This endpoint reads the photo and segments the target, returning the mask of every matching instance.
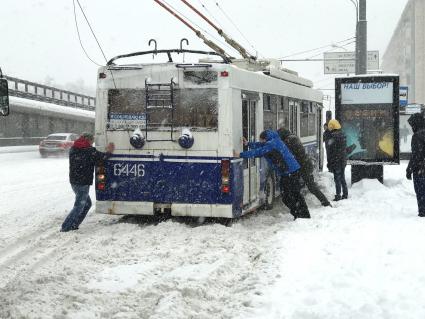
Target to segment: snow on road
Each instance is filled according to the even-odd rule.
[[[415,198],[411,182],[404,180],[403,166],[385,167],[386,185],[371,180],[363,181],[351,187],[349,200],[337,203],[335,208],[322,208],[309,194],[308,199],[313,219],[292,221],[285,209],[278,208],[270,212],[262,212],[242,219],[229,228],[216,224],[201,225],[174,219],[157,225],[137,219],[90,214],[77,232],[59,233],[59,228],[73,201],[73,195],[67,180],[68,164],[65,158],[40,159],[36,152],[0,153],[0,195],[0,314],[0,318],[299,318],[425,318],[425,309],[421,299],[425,294],[425,249],[423,244],[425,221],[417,217]],[[333,193],[330,173],[323,173],[320,179],[330,197]]]

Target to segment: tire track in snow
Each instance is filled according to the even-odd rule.
[[[4,249],[0,253],[0,288],[4,288],[17,277],[24,273],[32,272],[45,263],[54,261],[58,254],[73,241],[84,239],[85,234],[80,232],[67,234],[58,232],[58,223],[55,221],[48,226],[40,228],[20,238]],[[94,235],[101,230],[101,226],[88,234],[89,235]],[[71,238],[64,240],[64,236],[71,235]]]

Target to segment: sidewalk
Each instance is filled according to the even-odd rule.
[[[12,146],[0,147],[0,154],[5,153],[14,153],[29,152],[33,152],[38,150],[38,145],[25,145],[21,146]]]

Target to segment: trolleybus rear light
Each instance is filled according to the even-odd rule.
[[[101,72],[100,74],[99,72],[99,79],[105,79],[107,77],[106,73]]]
[[[230,160],[222,160],[221,163],[221,189],[222,193],[229,193],[230,191]]]
[[[220,74],[221,77],[228,77],[229,76],[229,72],[227,71],[222,71]]]
[[[230,186],[228,185],[223,185],[221,189],[222,193],[230,193]]]
[[[106,189],[106,180],[105,167],[103,166],[99,166],[98,168],[97,166],[96,173],[97,189],[102,191]]]

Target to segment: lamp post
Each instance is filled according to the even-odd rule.
[[[358,51],[359,46],[358,43],[358,36],[359,18],[359,5],[358,0],[348,0],[355,6],[356,12],[356,22],[355,41],[355,74],[359,74],[358,67],[358,60],[359,62]]]

